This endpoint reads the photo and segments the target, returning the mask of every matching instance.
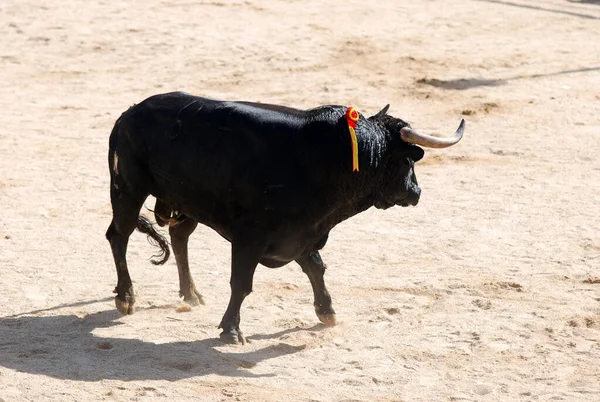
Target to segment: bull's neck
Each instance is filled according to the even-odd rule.
[[[328,203],[331,207],[321,223],[330,228],[332,228],[339,223],[372,207],[379,193],[379,188],[381,181],[380,176],[384,174],[382,163],[376,166],[364,163],[358,172],[344,173],[340,175],[343,179],[339,180],[332,192],[331,198]]]

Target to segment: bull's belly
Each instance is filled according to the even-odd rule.
[[[324,246],[327,239],[328,231],[323,233],[316,227],[307,222],[305,217],[280,215],[276,218],[269,215],[263,215],[256,211],[246,211],[240,215],[246,217],[231,216],[226,205],[219,203],[216,199],[200,198],[201,201],[192,201],[183,197],[174,197],[175,193],[171,192],[168,197],[157,197],[171,208],[196,221],[215,230],[220,236],[230,242],[233,238],[238,237],[236,232],[248,232],[240,237],[250,236],[252,240],[265,245],[266,249],[261,259],[261,263],[268,267],[280,267],[297,259],[308,252],[319,250]]]
[[[275,268],[280,267],[290,262],[295,260],[307,252],[307,245],[300,242],[296,239],[283,238],[278,240],[276,243],[271,243],[262,257],[261,262],[264,266]]]
[[[283,266],[309,252],[316,251],[323,247],[326,240],[326,236],[313,236],[300,232],[284,233],[276,228],[265,229],[263,233],[256,233],[255,236],[259,237],[263,236],[267,245],[264,254],[261,256],[260,263],[265,266],[271,268],[278,268]],[[231,242],[232,237],[231,230],[220,225],[208,225],[201,221],[200,223],[210,227],[218,233],[225,239]]]

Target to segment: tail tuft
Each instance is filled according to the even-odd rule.
[[[157,265],[163,265],[168,260],[170,256],[170,252],[169,245],[167,239],[156,231],[153,226],[151,222],[146,218],[139,215],[136,228],[141,232],[147,235],[150,243],[161,248],[161,252],[157,254],[152,256],[153,257],[163,258],[159,260],[151,260],[152,264]]]

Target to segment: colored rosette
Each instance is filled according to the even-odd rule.
[[[352,107],[348,107],[345,115],[349,125],[354,128],[356,127],[356,123],[358,122],[359,118],[359,114],[357,110],[356,109]]]

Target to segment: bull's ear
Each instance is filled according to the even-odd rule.
[[[380,118],[381,118],[386,115],[388,110],[389,110],[390,104],[387,104],[383,109],[373,116],[371,118],[375,119]]]
[[[421,148],[417,146],[412,145],[409,147],[409,151],[408,153],[410,158],[415,162],[417,162],[423,158],[424,154],[424,150]]]

